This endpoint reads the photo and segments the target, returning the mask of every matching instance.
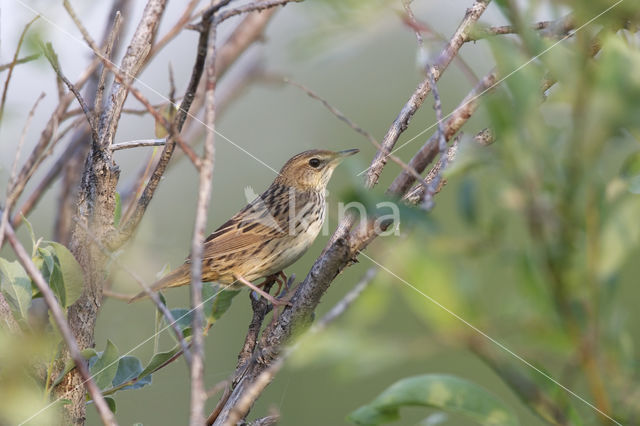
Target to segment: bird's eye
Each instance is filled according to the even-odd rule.
[[[321,162],[318,158],[313,158],[311,159],[310,159],[308,164],[312,167],[314,168],[318,168],[320,166]]]

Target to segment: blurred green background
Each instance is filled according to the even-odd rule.
[[[465,126],[460,152],[433,210],[401,219],[399,236],[380,237],[365,253],[590,402],[594,400],[592,386],[580,360],[585,334],[596,349],[598,366],[612,409],[626,424],[637,424],[639,416],[638,357],[634,347],[640,338],[638,274],[640,204],[637,179],[640,100],[640,44],[634,32],[600,33],[603,49],[597,65],[586,59],[585,47],[597,31],[630,10],[620,8],[507,79]],[[524,426],[548,424],[535,415],[495,371],[469,349],[477,343],[499,364],[527,377],[567,412],[574,424],[597,424],[594,411],[383,270],[348,313],[312,342],[304,344],[255,405],[249,418],[266,415],[272,407],[282,414],[280,425],[347,425],[346,416],[400,378],[429,373],[448,373],[483,386],[511,408]],[[401,3],[383,0],[334,2],[326,0],[292,4],[277,13],[267,29],[265,43],[252,48],[219,84],[222,92],[251,58],[261,57],[267,70],[286,75],[314,90],[380,140],[423,76],[417,66],[415,35],[400,19]],[[294,87],[256,83],[228,106],[217,121],[216,156],[208,230],[213,230],[246,203],[245,188],[261,193],[275,174],[238,148],[235,143],[276,170],[293,154],[312,148],[362,150],[337,170],[330,186],[329,230],[337,225],[337,203],[353,188],[363,185],[361,176],[375,152],[374,147]],[[189,251],[196,198],[197,176],[190,164],[181,159],[168,171],[133,241],[117,257],[150,283],[166,263],[177,267]],[[185,424],[189,405],[189,378],[183,359],[153,375],[153,385],[116,394],[119,424]],[[23,118],[40,91],[51,93],[39,108],[23,152],[28,152],[39,134],[38,117],[46,118],[55,100],[54,75],[43,60],[16,69],[0,134],[3,141],[0,176],[5,185]],[[145,361],[153,355],[153,339],[155,314],[151,302],[133,304],[106,298],[96,329],[96,349],[102,350],[107,340]],[[246,290],[206,336],[206,385],[212,386],[232,374],[251,314]],[[464,45],[460,55],[479,78],[497,64],[504,76],[553,43],[530,35],[521,45],[515,36]],[[54,44],[67,75],[76,76],[90,56],[60,5],[32,0],[27,3],[59,26],[40,20],[35,31]],[[163,96],[169,91],[167,61],[173,65],[179,93],[185,88],[193,60],[197,34],[186,32],[169,45],[139,77]],[[416,17],[449,38],[471,1],[416,1],[412,4]],[[523,1],[520,10],[526,22],[558,18],[573,8],[582,23],[606,8],[608,1],[552,3]],[[445,113],[455,107],[474,85],[454,61],[438,85]],[[8,62],[19,30],[32,13],[17,3],[6,3],[2,15],[2,62]],[[333,306],[373,264],[364,257],[336,279],[318,309],[317,318]],[[50,237],[57,192],[54,187],[29,218],[37,236]],[[124,116],[115,140],[123,141],[153,137],[154,122],[148,117]],[[124,188],[148,157],[150,148],[116,152]],[[399,141],[400,145],[434,123],[433,98],[428,98]],[[101,28],[108,5],[80,4],[76,8],[91,28]],[[286,272],[303,278],[328,238],[321,236],[305,256]],[[135,294],[138,286],[124,271],[113,268],[113,291]],[[496,144],[486,148],[474,147],[467,139],[487,126],[496,130]],[[401,424],[416,424],[437,410],[415,407],[403,409]],[[548,68],[560,82],[543,105],[538,87]],[[499,4],[492,4],[480,22],[498,26],[509,22]],[[389,162],[374,192],[378,198],[401,168]],[[165,292],[170,307],[187,306],[188,291],[184,288]],[[427,132],[396,153],[406,162],[432,133]],[[183,5],[172,3],[159,32],[168,29]],[[461,415],[450,414],[441,424],[476,424]],[[3,357],[17,356],[10,343],[0,342]],[[163,99],[148,88],[141,88],[154,103]],[[135,23],[143,4],[137,1],[131,12]],[[432,52],[439,52],[442,42],[427,40]],[[88,424],[100,423],[90,407]],[[172,342],[166,334],[160,343],[168,349]],[[217,400],[212,397],[206,408],[211,412]],[[0,255],[14,259],[6,246]],[[127,106],[139,107],[131,97]],[[32,424],[46,424],[43,416]],[[28,242],[25,228],[19,234]]]

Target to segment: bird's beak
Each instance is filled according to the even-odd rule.
[[[355,154],[359,152],[359,149],[348,149],[350,150],[345,150],[337,152],[336,153],[336,160],[342,161],[343,159],[347,157]]]

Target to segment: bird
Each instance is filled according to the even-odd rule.
[[[226,289],[237,289],[247,286],[257,289],[251,282],[263,278],[278,281],[285,276],[283,270],[297,261],[312,244],[320,232],[326,217],[326,188],[336,167],[347,157],[359,153],[358,148],[335,152],[327,150],[313,149],[297,154],[286,162],[273,182],[265,191],[208,236],[204,243],[202,263],[202,281],[227,285]],[[150,286],[149,290],[154,291],[191,284],[191,256],[189,255],[183,264]],[[130,302],[144,298],[148,293],[144,291],[132,298]],[[265,293],[257,291],[275,304],[277,300]]]

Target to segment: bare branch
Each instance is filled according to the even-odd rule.
[[[381,143],[383,150],[379,150],[373,160],[367,174],[366,183],[367,188],[373,187],[377,182],[388,157],[387,153],[392,151],[401,133],[405,131],[411,118],[420,107],[431,89],[428,76],[420,84],[413,93],[396,118]],[[464,18],[452,37],[439,56],[434,66],[433,80],[437,81],[456,55],[463,44],[474,23],[478,20],[491,0],[476,0],[472,6],[467,10]]]
[[[14,190],[15,199],[19,198],[27,183],[37,168],[46,157],[55,143],[60,139],[56,138],[50,147],[50,143],[57,129],[62,116],[65,112],[74,98],[73,93],[69,92],[62,98],[42,131],[39,141],[33,149],[29,157],[23,166],[18,176]],[[79,89],[84,85],[99,64],[99,60],[94,59],[73,86]]]
[[[77,147],[84,142],[84,138],[76,138],[69,143],[67,147],[52,166],[28,198],[14,214],[11,222],[13,227],[16,228],[22,223],[23,217],[26,217],[39,201],[44,193],[58,176],[66,163],[67,165]],[[70,131],[78,126],[83,125],[87,135],[89,134],[88,125],[84,116],[76,119],[73,123],[57,134],[54,143],[58,141]]]
[[[442,172],[446,166],[454,161],[457,153],[458,145],[458,139],[457,136],[451,146],[447,149],[446,154],[441,156],[437,163],[432,168],[427,175],[425,180],[428,184],[428,190],[431,198],[438,194],[442,188],[446,184],[446,180],[441,178]],[[417,205],[424,202],[427,193],[423,185],[416,185],[405,194],[401,199],[411,204]],[[424,206],[425,210],[430,210],[433,206],[433,202],[430,205]]]
[[[434,204],[433,201],[433,196],[439,189],[441,178],[441,172],[447,167],[447,157],[446,153],[447,147],[447,142],[443,120],[442,107],[439,92],[434,77],[434,67],[428,67],[427,73],[430,79],[430,82],[434,99],[434,108],[436,112],[437,132],[437,147],[438,151],[441,155],[441,164],[437,173],[426,188],[421,205],[426,210],[431,210]]]
[[[19,63],[18,56],[25,37],[28,30],[33,23],[39,18],[39,14],[30,21],[25,25],[20,36],[12,61],[8,65],[8,70],[9,70],[4,86],[2,96],[0,102],[0,121],[2,120],[9,86],[15,65]]]
[[[451,139],[468,120],[477,109],[479,97],[493,87],[497,80],[497,71],[494,70],[485,76],[448,116],[449,117],[443,125],[444,131],[444,136],[447,141]],[[437,131],[422,147],[413,157],[409,162],[409,166],[421,173],[435,158],[439,152],[440,138]],[[414,177],[404,171],[395,178],[387,191],[389,194],[398,195],[404,194],[414,181]]]
[[[575,28],[575,24],[573,15],[566,15],[566,16],[555,21],[540,21],[530,26],[530,30],[536,31],[549,30],[549,35],[558,36],[566,35]],[[477,41],[486,38],[499,35],[515,34],[519,32],[516,28],[510,25],[506,25],[504,26],[496,26],[485,28],[478,28],[467,35],[465,42]]]
[[[147,139],[116,143],[112,145],[112,151],[135,148],[140,147],[147,147],[164,146],[166,142],[166,138],[162,138],[160,139]]]
[[[379,150],[384,150],[384,147],[368,132],[353,122],[341,112],[327,101],[310,89],[303,85],[285,77],[281,80],[286,83],[303,90],[308,96],[319,101],[334,115],[340,120],[344,122],[355,131],[368,139],[371,144]],[[423,182],[422,176],[396,156],[390,153],[387,153],[388,158],[401,167],[408,173],[412,175],[418,182]]]
[[[46,45],[41,45],[41,47],[45,56],[56,73],[58,77],[74,95],[80,105],[90,127],[93,140],[97,142],[98,136],[97,129],[95,123],[94,115],[77,88],[63,74],[58,61],[57,56],[51,44],[49,43]]]
[[[318,333],[323,331],[338,318],[343,315],[346,311],[358,298],[374,279],[378,272],[376,266],[368,269],[352,289],[319,320],[313,326],[310,331],[312,333]]]
[[[153,57],[160,51],[164,48],[164,46],[183,30],[186,25],[191,21],[193,12],[197,6],[200,0],[190,0],[179,19],[176,22],[172,28],[158,41],[154,45],[149,53],[149,57]]]
[[[7,197],[3,212],[2,213],[0,221],[0,247],[2,247],[4,240],[4,233],[5,227],[9,218],[10,211],[16,199],[13,190],[15,183],[17,170],[17,166],[20,156],[22,148],[26,139],[26,135],[29,128],[39,102],[44,98],[45,94],[44,92],[39,95],[27,116],[16,150],[7,187]]]
[[[109,426],[118,425],[113,415],[99,389],[93,380],[88,369],[87,362],[81,354],[76,341],[63,311],[49,286],[27,252],[17,238],[11,225],[7,224],[5,231],[6,236],[15,252],[19,261],[38,288],[41,293],[62,336],[69,351],[71,357],[74,361],[77,370],[83,378],[83,382],[87,387],[89,393],[94,402],[103,424]]]
[[[207,53],[207,44],[211,27],[211,17],[223,4],[217,4],[208,9],[202,18],[196,58],[192,71],[190,81],[182,101],[171,124],[168,138],[160,158],[151,176],[130,217],[117,233],[110,238],[109,249],[115,249],[121,246],[134,232],[142,218],[149,204],[173,154],[176,142],[172,136],[179,136],[192,104],[204,70]]]
[[[279,6],[283,6],[288,3],[293,2],[300,2],[304,0],[265,0],[263,1],[257,1],[244,5],[238,7],[233,9],[224,11],[216,16],[216,21],[218,24],[234,16],[247,13],[253,12],[257,12]]]
[[[102,55],[111,63],[114,44],[117,37],[120,31],[122,21],[120,11],[116,11],[112,28],[107,37],[106,45]],[[98,120],[102,112],[103,102],[103,98],[107,74],[107,69],[104,65],[98,81],[94,105],[94,115],[96,120]]]
[[[191,306],[193,311],[192,324],[192,361],[190,366],[191,390],[191,398],[189,424],[193,426],[204,424],[204,407],[206,399],[206,390],[204,384],[204,360],[202,296],[202,262],[207,219],[211,196],[212,177],[214,165],[215,143],[215,90],[217,79],[215,66],[216,62],[216,43],[217,27],[216,16],[214,12],[207,42],[207,51],[208,63],[206,67],[205,94],[205,123],[206,131],[204,151],[199,172],[199,185],[198,196],[191,250]]]

